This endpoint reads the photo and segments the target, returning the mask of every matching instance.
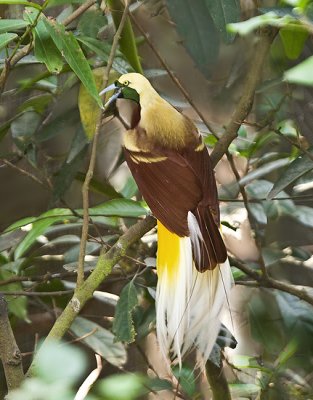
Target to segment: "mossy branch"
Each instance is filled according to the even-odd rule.
[[[95,269],[82,285],[76,289],[72,298],[62,313],[58,318],[48,335],[39,352],[44,348],[46,341],[53,340],[58,340],[62,338],[68,330],[74,320],[88,300],[93,297],[93,293],[103,281],[111,272],[114,266],[126,253],[127,249],[155,226],[156,222],[153,216],[149,216],[142,220],[141,220],[129,228],[125,234],[121,236],[115,244],[108,252],[100,254],[100,256]],[[34,368],[38,354],[38,352],[27,374],[31,376],[34,372]]]

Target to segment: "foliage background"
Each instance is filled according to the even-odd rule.
[[[0,347],[4,370],[15,378],[13,386],[2,371],[2,396],[9,385],[10,399],[73,398],[80,384],[95,366],[94,352],[103,357],[101,377],[87,398],[129,399],[141,397],[174,398],[198,399],[212,396],[203,376],[193,370],[194,358],[188,359],[181,372],[173,370],[180,384],[174,382],[159,357],[154,336],[154,312],[156,235],[153,218],[141,219],[149,213],[124,162],[121,147],[121,127],[108,110],[101,116],[98,91],[126,71],[143,72],[164,97],[196,122],[210,149],[216,169],[224,232],[236,283],[230,302],[231,313],[226,319],[238,342],[236,350],[226,349],[222,356],[232,398],[285,399],[309,399],[312,395],[313,266],[312,259],[312,181],[313,159],[312,112],[313,58],[312,54],[313,4],[310,0],[266,1],[254,2],[231,0],[167,1],[149,0],[125,4],[117,0],[107,2],[52,0],[35,3],[19,0],[0,0],[1,100],[0,109],[1,209],[0,264],[1,292],[8,304],[8,313],[17,344],[21,351],[24,371],[30,366],[39,341],[50,332],[50,337],[76,343],[74,348],[69,345],[45,344],[32,371],[33,377],[23,382],[19,355],[12,372],[7,366],[12,359],[11,345],[15,346],[2,303]],[[207,370],[214,398],[229,398],[227,384],[218,392]],[[119,246],[112,246],[120,236]]]

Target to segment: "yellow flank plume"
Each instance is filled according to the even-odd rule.
[[[163,274],[167,274],[167,280],[170,284],[175,280],[178,270],[179,266],[180,248],[180,240],[181,238],[177,235],[171,232],[159,221],[157,221],[158,231],[158,242],[157,265],[157,271],[160,278]]]

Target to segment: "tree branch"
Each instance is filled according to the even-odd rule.
[[[211,154],[211,157],[214,167],[226,152],[230,144],[237,136],[239,128],[250,112],[253,104],[256,89],[262,73],[263,66],[270,49],[270,47],[276,35],[277,31],[269,27],[267,27],[260,30],[258,41],[254,51],[255,57],[250,62],[250,66],[247,75],[241,98],[237,106],[234,111],[230,121],[227,126],[224,133],[215,146]]]
[[[9,320],[8,315],[7,304],[3,296],[0,296],[0,330],[1,334],[0,347],[0,356],[3,366],[6,379],[7,387],[9,392],[19,386],[24,378],[22,363],[22,357],[19,349],[16,343],[15,339]]]
[[[209,360],[207,360],[205,367],[206,371],[206,375],[213,395],[213,400],[231,400],[231,397],[229,388],[228,383],[223,370],[223,365],[222,361],[219,367]]]

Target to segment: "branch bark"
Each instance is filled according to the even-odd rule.
[[[213,395],[213,400],[231,400],[231,396],[227,380],[224,373],[222,361],[219,367],[213,363],[209,360],[208,360],[205,367],[206,371],[206,375]]]
[[[6,301],[3,296],[0,296],[0,330],[1,334],[0,347],[0,357],[2,362],[7,384],[8,392],[20,386],[20,385],[24,378],[22,363],[22,358],[21,353],[16,343],[14,335],[9,321],[7,305]]]

